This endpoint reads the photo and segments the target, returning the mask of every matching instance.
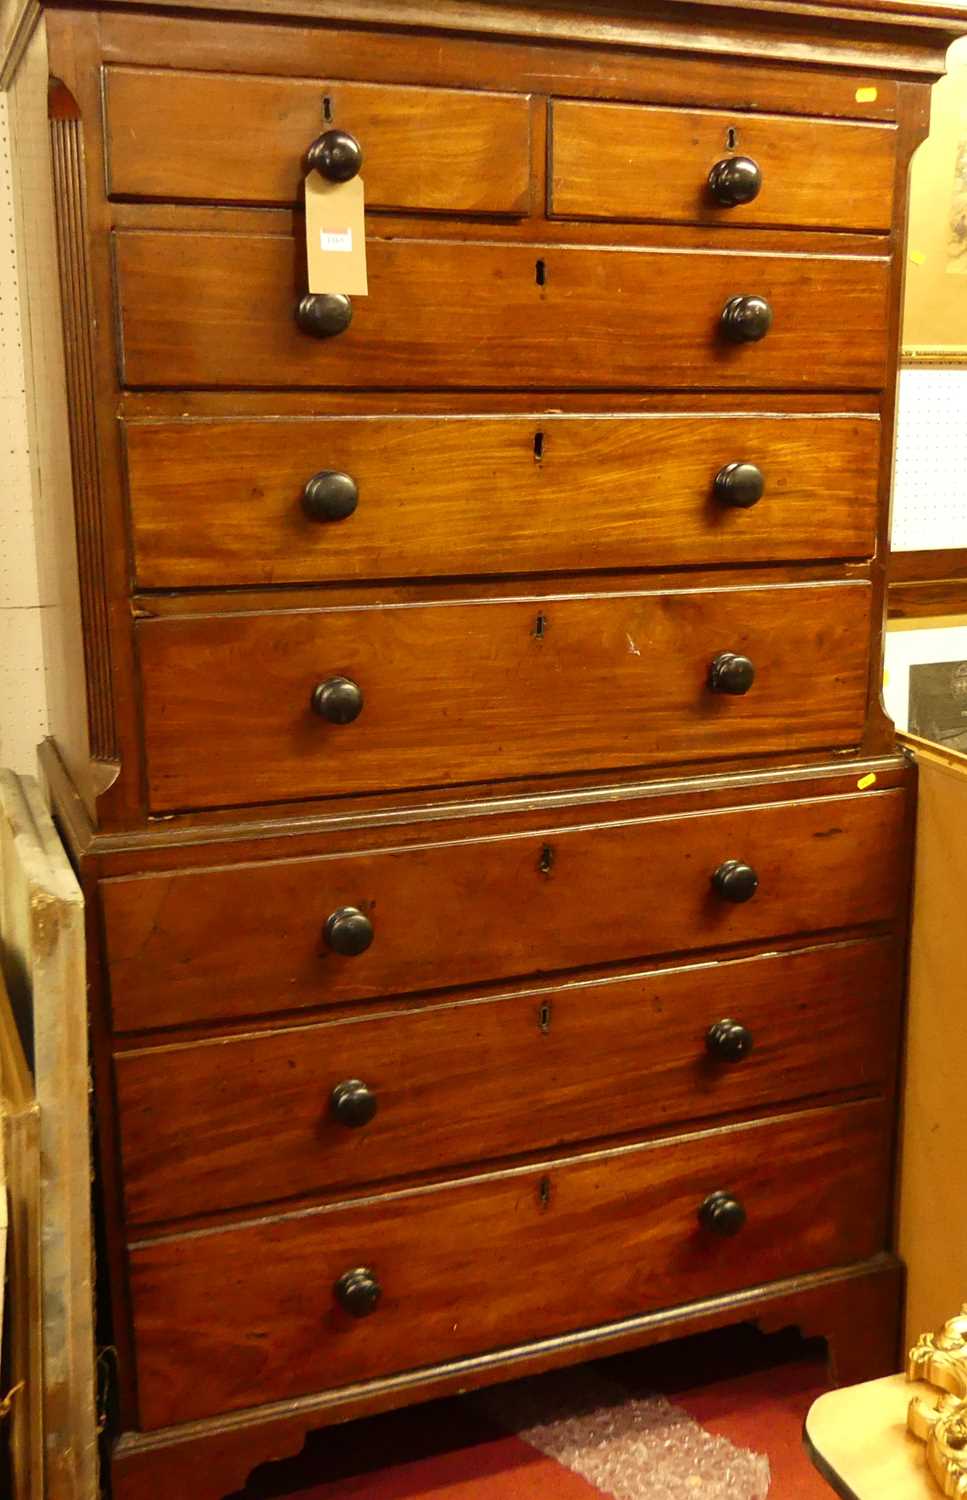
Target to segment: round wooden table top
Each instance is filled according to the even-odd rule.
[[[919,1395],[936,1400],[940,1393],[933,1387],[899,1375],[827,1392],[812,1405],[805,1420],[804,1441],[815,1465],[842,1500],[938,1500],[942,1493],[925,1464],[925,1444],[908,1433],[906,1425],[907,1411],[912,1397]]]

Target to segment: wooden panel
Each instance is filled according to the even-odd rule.
[[[785,225],[819,228],[885,229],[892,223],[895,129],[888,126],[844,125],[778,116],[676,110],[558,100],[551,105],[551,160],[548,210],[559,217],[660,220],[728,225]],[[758,197],[746,205],[723,207],[709,194],[707,179],[712,164],[735,153],[752,157],[760,167],[763,183]]]
[[[743,417],[734,415],[558,418],[537,413],[519,418],[383,418],[175,422],[126,425],[126,438],[136,569],[140,587],[161,588],[393,577],[449,576],[870,555],[874,544],[879,423],[854,417]],[[357,483],[360,504],[350,519],[322,524],[306,515],[300,500],[306,480],[323,469],[347,471]],[[714,478],[721,466],[735,462],[755,462],[765,475],[766,498],[751,510],[723,505],[714,498]]]
[[[967,973],[963,939],[963,894],[967,873],[967,756],[907,737],[916,751],[918,767],[916,870],[912,925],[903,1117],[899,1247],[908,1266],[906,1340],[908,1347],[924,1332],[939,1328],[963,1302],[967,1273],[967,1252],[961,1208],[967,1188],[967,1167],[963,1147],[963,1061],[967,1044],[967,1012],[963,1003]]]
[[[134,1222],[156,1221],[367,1183],[443,1166],[485,1160],[761,1107],[852,1087],[883,1088],[891,1063],[898,987],[896,947],[880,940],[469,1000],[257,1035],[228,1037],[118,1054],[116,1068],[128,1216]],[[342,1079],[362,1078],[378,1100],[377,1117],[365,1127],[348,1128],[329,1109],[329,1094]],[[754,1049],[737,1064],[712,1059],[705,1044],[706,1029],[727,1015],[752,1032]]]
[[[239,72],[309,78],[361,76],[386,83],[506,89],[509,84],[549,95],[575,89],[574,46],[542,36],[540,46],[479,36],[438,33],[429,49],[424,35],[411,31],[367,32],[364,65],[357,29],[253,22],[233,28],[230,63],[226,62],[223,24],[206,15],[138,17],[133,11],[103,11],[97,29],[105,59],[120,63],[136,58],[162,66],[223,69],[231,65]],[[664,57],[642,50],[584,46],[580,93],[592,97],[797,114],[806,103],[810,115],[892,121],[897,116],[898,84],[882,75],[857,98],[857,78],[846,73],[811,70],[806,101],[801,70],[731,57],[724,63],[693,54],[686,68],[670,68]]]
[[[149,794],[153,810],[252,803],[391,787],[453,785],[562,771],[654,764],[859,743],[865,714],[871,593],[868,583],[854,583],[584,596],[301,609],[258,614],[184,616],[138,623]],[[353,724],[332,725],[311,710],[314,685],[341,675],[361,686],[365,705]],[[742,652],[756,665],[756,682],[744,697],[710,691],[708,668],[721,651]]]
[[[31,1205],[23,1200],[28,1184],[11,1184],[11,1232],[18,1260],[38,1258],[33,1285],[17,1289],[28,1296],[21,1314],[28,1319],[41,1315],[29,1332],[39,1343],[41,1368],[26,1372],[35,1384],[22,1399],[40,1425],[42,1464],[40,1476],[33,1474],[31,1450],[20,1453],[45,1500],[67,1500],[96,1494],[98,1487],[98,1448],[94,1322],[90,1106],[84,898],[36,781],[0,769],[0,953],[2,977],[29,1053],[37,1115],[23,1122],[38,1156],[38,1195]]]
[[[362,146],[367,206],[375,208],[505,214],[527,213],[530,193],[530,110],[527,95],[370,84],[108,67],[104,76],[109,193],[120,195],[265,204],[294,204],[301,199],[305,152],[326,127],[352,132]],[[324,119],[323,99],[329,100],[330,122]]]
[[[869,1102],[494,1175],[460,1184],[135,1246],[131,1259],[141,1416],[147,1428],[367,1379],[608,1321],[868,1256],[884,1244],[888,1195],[888,1125],[882,1105]],[[332,1289],[339,1275],[359,1265],[371,1268],[384,1290],[372,1316],[357,1321],[337,1306]],[[708,1194],[722,1189],[738,1196],[749,1214],[746,1228],[732,1239],[702,1229],[696,1212]]]
[[[950,623],[962,619],[967,612],[967,583],[963,579],[937,582],[890,584],[888,592],[888,615],[891,620],[921,620],[927,618],[942,619]]]
[[[125,231],[115,235],[122,326],[123,380],[130,386],[521,387],[536,389],[657,386],[663,388],[878,388],[885,382],[888,261],[879,258],[762,255],[405,240],[368,242],[369,297],[355,300],[352,325],[341,335],[322,341],[297,329],[293,313],[304,288],[298,237]],[[744,294],[763,295],[774,308],[774,327],[759,344],[735,345],[722,337],[718,321],[728,298]]]
[[[897,584],[959,581],[967,593],[967,548],[941,548],[921,551],[891,551],[888,561],[888,576],[891,585]]]
[[[207,1018],[254,1015],[591,965],[894,919],[904,883],[905,794],[872,791],[849,796],[755,806],[484,839],[470,837],[377,852],[277,861],[104,881],[102,891],[115,1025],[120,1031],[173,1025]],[[363,955],[343,958],[327,949],[321,931],[330,912],[352,904],[371,915],[375,939]],[[709,877],[724,859],[750,862],[761,878],[757,895],[738,906],[715,896]]]

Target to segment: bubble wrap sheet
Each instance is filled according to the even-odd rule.
[[[587,1480],[604,1494],[620,1500],[765,1500],[771,1486],[768,1457],[735,1447],[727,1439],[708,1434],[691,1416],[660,1395],[635,1396],[595,1373],[585,1370],[546,1376],[487,1393],[484,1402],[492,1417],[543,1453]]]

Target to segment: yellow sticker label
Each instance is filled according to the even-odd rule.
[[[877,87],[871,86],[866,86],[855,89],[855,99],[857,103],[873,103],[877,101],[878,95],[878,91]]]
[[[925,254],[919,251],[910,251],[909,258],[912,263],[919,266],[924,264],[926,260]]]
[[[875,773],[870,773],[858,780],[857,784],[858,790],[866,790],[873,786],[876,782],[877,778]]]
[[[364,215],[364,186],[362,178],[357,176],[346,182],[329,183],[313,170],[306,178],[305,191],[308,283],[310,293],[341,293],[354,296],[366,296],[368,291]]]

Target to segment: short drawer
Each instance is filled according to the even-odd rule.
[[[115,235],[124,383],[133,387],[232,387],[582,389],[592,388],[879,389],[887,380],[887,258],[748,254],[724,251],[597,248],[400,239],[368,241],[369,297],[353,299],[351,324],[342,332],[321,338],[299,328],[294,317],[304,283],[298,243],[290,235],[125,231]],[[733,343],[722,328],[726,303],[746,295],[764,298],[773,310],[772,329],[757,342]]]
[[[290,205],[300,201],[307,150],[324,130],[338,128],[355,136],[362,149],[367,206],[412,211],[520,215],[530,211],[530,103],[527,95],[350,82],[113,67],[105,70],[105,98],[108,192],[120,196],[276,205]]]
[[[855,416],[744,415],[553,416],[538,413],[524,417],[402,417],[200,420],[127,424],[125,431],[136,575],[140,587],[160,588],[627,568],[870,556],[874,545],[880,429],[878,419]],[[735,502],[740,478],[753,483],[740,497],[745,503],[761,483],[763,498],[749,507]]]
[[[865,1102],[506,1171],[469,1181],[251,1222],[231,1228],[137,1244],[129,1252],[141,1421],[148,1429],[488,1352],[866,1258],[886,1245],[890,1125],[882,1105]],[[339,1298],[351,1273],[358,1302],[380,1293],[369,1316],[352,1316]],[[745,1225],[729,1237],[708,1226],[715,1207],[737,1216],[744,1209]]]
[[[550,138],[549,212],[559,217],[870,230],[889,228],[892,223],[896,128],[888,124],[840,123],[782,116],[558,100],[551,105]],[[708,174],[723,163],[717,196]]]
[[[255,1035],[230,1036],[120,1053],[115,1062],[128,1221],[158,1221],[404,1177],[418,1171],[488,1160],[789,1102],[851,1088],[882,1089],[887,1081],[896,1040],[898,954],[892,939],[866,941],[468,999]]]
[[[119,1031],[149,1029],[214,1018],[264,1014],[569,969],[894,920],[905,883],[905,793],[871,790],[844,797],[823,797],[605,824],[578,826],[486,838],[469,823],[443,841],[427,829],[424,842],[400,848],[115,878],[101,883],[114,1024]],[[725,898],[712,876],[732,859],[747,864],[758,874],[758,890],[744,903]],[[329,919],[354,907],[371,927],[371,942],[353,955],[336,951],[347,924]],[[366,932],[355,918],[351,930]]]
[[[586,771],[855,745],[861,737],[866,706],[871,590],[864,582],[841,583],[355,606],[164,618],[138,623],[149,794],[153,811],[246,804],[392,788],[446,786],[575,770]],[[757,674],[748,692],[723,691],[715,670],[731,656],[750,660]]]

